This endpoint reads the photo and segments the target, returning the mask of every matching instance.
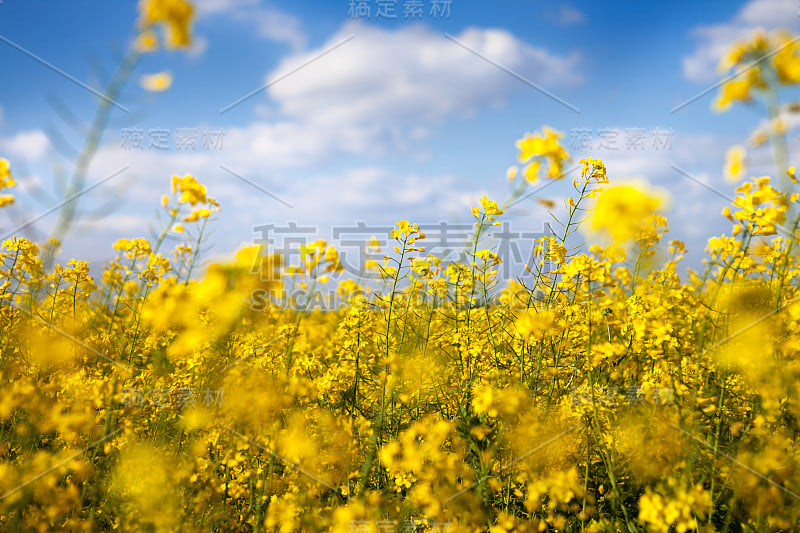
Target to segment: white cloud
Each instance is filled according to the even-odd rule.
[[[702,83],[708,83],[717,79],[716,71],[718,63],[736,40],[748,38],[758,27],[770,30],[781,27],[786,27],[796,31],[800,26],[797,0],[752,0],[741,8],[732,20],[727,22],[697,27],[692,30],[691,35],[698,41],[698,45],[691,54],[683,58],[682,63],[684,76],[691,81]]]
[[[279,10],[262,8],[251,10],[243,10],[236,17],[242,21],[251,21],[255,24],[260,36],[278,42],[284,43],[290,46],[292,50],[299,51],[306,47],[308,38],[302,30],[300,19],[294,16]]]
[[[145,237],[147,236],[143,230],[154,222],[153,218],[143,214],[130,214],[112,213],[100,220],[78,219],[76,223],[77,227],[83,230],[92,230],[101,228],[105,231],[110,231],[116,234],[127,234],[132,236]]]
[[[191,45],[188,49],[186,53],[190,58],[195,59],[203,57],[209,46],[208,38],[202,35],[195,35]]]
[[[0,149],[8,159],[17,158],[21,159],[30,164],[42,159],[46,155],[51,145],[47,136],[42,130],[31,130],[17,133],[11,137],[4,138],[0,138]]]
[[[462,193],[455,177],[446,175],[397,174],[384,167],[355,167],[338,174],[320,173],[307,179],[291,182],[286,193],[296,205],[291,215],[298,215],[297,220],[320,224],[352,223],[357,219],[390,224],[397,220],[408,219],[417,222],[438,220],[454,214],[445,210],[451,203],[450,196]]]
[[[390,129],[412,129],[418,135],[420,127],[436,124],[451,116],[465,116],[489,105],[501,105],[514,92],[535,90],[441,34],[423,25],[408,25],[393,31],[355,21],[345,24],[338,33],[317,49],[288,57],[268,75],[266,81],[272,82],[353,35],[351,40],[269,87],[269,94],[281,114],[318,128],[333,129],[337,136],[349,129],[351,135],[372,136],[390,135]],[[505,29],[466,28],[457,38],[464,45],[545,87],[568,87],[580,83],[577,53],[559,56],[521,41]],[[544,105],[561,105],[540,93]]]
[[[225,15],[243,24],[253,25],[260,36],[270,40],[287,44],[295,52],[303,49],[306,45],[308,39],[302,29],[302,25],[299,18],[277,8],[261,6],[257,0],[198,0],[197,5],[197,12],[200,20]]]
[[[195,4],[198,16],[203,17],[228,12],[238,9],[250,7],[255,7],[259,4],[259,0],[196,0]]]
[[[115,222],[99,226],[97,232],[116,237],[147,233],[147,222],[158,207],[160,196],[168,191],[170,175],[193,173],[221,203],[219,242],[225,246],[250,238],[251,225],[292,220],[302,224],[351,224],[358,220],[388,225],[401,218],[420,222],[447,220],[454,215],[466,220],[477,195],[474,187],[452,174],[392,170],[380,160],[380,154],[415,153],[445,120],[482,109],[489,104],[504,104],[514,92],[529,91],[545,105],[561,105],[423,25],[408,25],[392,30],[354,23],[345,25],[323,45],[306,54],[295,52],[268,75],[271,80],[354,32],[356,37],[336,51],[270,87],[268,105],[245,126],[226,127],[222,151],[169,152],[124,150],[115,142],[101,148],[92,162],[87,183],[96,183],[127,165],[131,169],[83,198],[81,206],[95,206],[118,186],[127,186]],[[558,55],[526,43],[504,30],[468,28],[455,37],[461,42],[552,91],[580,83],[577,54]],[[32,157],[42,157],[48,145],[44,133],[30,132],[0,140],[0,149],[9,146]],[[228,0],[204,0],[200,6],[207,14],[229,9],[253,9],[253,3]],[[221,164],[295,206],[290,209],[251,185],[220,168]],[[506,184],[501,179],[497,184],[492,198],[502,198]]]
[[[308,167],[346,155],[374,158],[390,152],[406,154],[418,161],[429,155],[421,147],[424,141],[434,135],[436,127],[449,118],[473,113],[489,104],[502,105],[513,92],[530,91],[546,105],[559,105],[507,73],[425,26],[415,25],[390,30],[355,22],[347,24],[317,49],[288,57],[267,75],[267,81],[275,80],[318,56],[335,44],[354,34],[352,40],[269,87],[269,106],[256,103],[256,115],[261,119],[246,126],[226,131],[226,155],[249,172],[262,169],[266,160],[271,168]],[[469,28],[456,37],[464,44],[552,90],[580,83],[577,54],[558,56],[522,42],[504,30]]]
[[[104,191],[121,183],[130,183],[130,192],[124,195],[128,203],[156,207],[161,195],[168,192],[170,177],[174,174],[183,175],[189,172],[208,187],[209,194],[219,199],[223,207],[223,216],[235,219],[248,213],[271,212],[277,218],[291,217],[301,222],[325,223],[347,221],[352,222],[355,217],[387,218],[421,216],[427,213],[440,213],[440,209],[451,206],[450,194],[459,194],[458,188],[466,187],[451,175],[431,175],[397,173],[379,165],[356,166],[327,170],[323,164],[299,169],[281,165],[289,161],[277,162],[256,152],[246,157],[247,147],[230,152],[188,152],[128,151],[117,146],[101,148],[90,168],[91,182],[98,181],[127,165],[130,170],[102,187]],[[264,126],[230,131],[230,137],[247,136],[247,131],[258,130]],[[289,208],[272,198],[264,189],[294,206]],[[240,178],[223,169],[221,164],[236,173]]]
[[[777,27],[784,26],[788,22],[798,17],[798,5],[796,1],[778,0],[754,0],[744,5],[737,16],[737,19],[743,22],[754,26]]]

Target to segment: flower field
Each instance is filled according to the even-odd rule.
[[[723,214],[732,223],[729,235],[709,236],[702,272],[685,268],[685,244],[669,238],[662,194],[639,184],[618,183],[600,158],[584,159],[553,234],[536,240],[534,257],[517,280],[500,279],[500,256],[484,243],[510,203],[483,198],[472,209],[473,234],[463,262],[445,262],[426,251],[426,236],[417,223],[399,221],[382,247],[376,238],[362,245],[380,260],[365,260],[362,279],[343,276],[338,250],[321,240],[303,246],[297,265],[261,246],[243,247],[230,259],[199,268],[206,226],[224,207],[194,175],[164,176],[163,227],[157,238],[120,239],[98,277],[84,260],[59,263],[57,239],[37,243],[14,235],[0,246],[0,531],[493,531],[791,531],[800,529],[800,219],[795,172],[777,152],[776,164],[784,173],[743,181]],[[569,156],[558,132],[546,127],[518,141],[518,166],[508,170],[516,200],[533,182],[562,179]],[[778,83],[800,83],[800,55],[790,46],[747,76],[722,86],[719,108],[753,97],[770,86],[758,69],[775,68]],[[164,26],[177,47],[190,41],[191,5],[177,1],[144,3],[140,51],[158,45],[150,27]],[[14,161],[0,161],[0,208],[14,202]],[[757,40],[738,45],[727,60],[730,69],[770,45]],[[309,305],[314,294],[334,286],[340,303],[332,307]],[[731,152],[728,174],[741,174],[741,153]],[[306,303],[284,298],[301,289]]]

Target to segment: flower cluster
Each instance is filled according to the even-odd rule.
[[[192,175],[171,177],[171,194],[163,197],[163,232],[154,240],[127,237],[114,243],[115,258],[96,274],[86,261],[46,264],[40,251],[58,247],[13,237],[0,246],[0,524],[7,530],[350,531],[411,523],[416,530],[481,531],[589,531],[792,530],[800,516],[795,500],[800,489],[800,305],[797,301],[800,269],[796,234],[774,236],[797,198],[776,191],[765,177],[743,184],[726,214],[734,225],[732,234],[709,238],[706,271],[678,274],[686,247],[681,241],[662,242],[668,225],[660,195],[642,185],[616,182],[601,159],[588,158],[572,184],[575,194],[566,200],[560,231],[538,239],[525,275],[510,281],[499,279],[500,253],[486,237],[504,214],[502,206],[484,195],[472,209],[474,232],[461,258],[447,263],[424,252],[425,235],[417,224],[402,219],[389,233],[394,242],[382,261],[364,265],[381,271],[380,281],[344,278],[338,250],[323,240],[303,244],[294,265],[260,246],[246,246],[194,273],[205,230],[220,206]],[[343,303],[324,310],[278,298],[292,288],[310,295],[335,278]],[[523,156],[563,160],[554,132],[521,142]],[[611,237],[586,247],[575,246],[574,238],[584,228]],[[130,401],[130,392],[145,390],[177,401]],[[214,402],[199,401],[202,391],[220,391]],[[167,234],[178,240],[171,253],[163,250]],[[371,238],[366,249],[379,254],[377,238]],[[0,184],[11,181],[4,161]]]
[[[0,190],[12,187],[16,184],[9,170],[9,164],[7,160],[0,158]],[[10,195],[0,195],[0,208],[14,202],[14,197]]]
[[[167,47],[175,48],[188,47],[192,42],[190,24],[194,14],[194,8],[191,3],[185,0],[140,0],[139,7],[140,15],[139,24],[141,33],[137,41],[137,47],[142,51],[150,52],[158,49],[158,39],[154,31],[155,26],[163,25],[166,29],[164,41]]]
[[[523,171],[524,178],[529,184],[538,181],[541,165],[546,165],[547,178],[560,179],[563,175],[564,164],[570,159],[568,152],[562,147],[558,140],[563,137],[563,134],[544,126],[541,133],[527,134],[515,144],[519,150],[518,156],[519,162],[526,165]],[[511,166],[507,173],[509,180],[513,180],[518,172],[517,166]]]
[[[590,216],[589,229],[595,232],[604,231],[608,233],[613,241],[617,243],[623,243],[635,237],[647,218],[655,213],[663,206],[664,202],[657,192],[652,192],[638,184],[616,184],[602,190],[598,195]]]
[[[738,194],[733,203],[734,208],[740,208],[733,213],[729,207],[724,208],[722,214],[731,221],[737,223],[734,227],[732,234],[736,235],[745,230],[751,235],[775,235],[779,226],[785,222],[786,216],[790,201],[795,202],[799,195],[795,193],[788,199],[784,194],[772,187],[768,175],[745,183],[735,190]]]

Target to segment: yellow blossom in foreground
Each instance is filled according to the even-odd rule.
[[[574,210],[566,231],[535,238],[525,274],[500,287],[500,249],[490,237],[490,220],[503,210],[486,196],[476,203],[474,239],[461,257],[424,256],[419,225],[404,220],[376,237],[348,241],[365,252],[357,258],[374,271],[385,238],[384,279],[337,275],[352,258],[323,240],[297,242],[298,264],[285,266],[282,255],[266,255],[262,246],[247,246],[193,278],[192,267],[205,247],[201,231],[169,231],[211,217],[219,206],[192,176],[172,177],[172,194],[161,200],[167,220],[157,241],[133,237],[116,241],[101,281],[95,282],[85,260],[49,266],[38,255],[58,246],[12,237],[0,245],[0,530],[9,531],[205,530],[326,531],[710,531],[727,522],[729,531],[791,531],[797,522],[800,398],[800,300],[797,296],[800,263],[793,231],[769,238],[796,197],[775,192],[765,177],[743,184],[726,214],[745,235],[710,238],[705,274],[677,272],[686,247],[677,240],[654,253],[668,225],[657,194],[642,185],[599,186],[608,181],[603,161],[588,158],[567,202]],[[572,230],[591,224],[595,215],[598,228],[629,241],[573,246]],[[175,240],[174,261],[159,253],[165,237]],[[586,198],[596,201],[589,220],[582,216]]]
[[[782,33],[778,37],[780,47],[774,55],[773,61],[780,83],[791,84],[800,83],[800,44],[790,35]]]
[[[731,104],[736,101],[748,101],[751,99],[750,90],[753,83],[747,79],[742,80],[732,80],[725,83],[722,87],[721,93],[719,97],[714,103],[714,109],[718,111],[724,111],[731,107]]]
[[[639,520],[647,524],[651,531],[667,533],[672,528],[679,533],[697,529],[698,525],[698,518],[704,518],[711,508],[711,498],[709,493],[699,485],[686,490],[677,488],[673,497],[668,497],[652,491],[648,488],[639,501]]]
[[[754,235],[774,235],[777,231],[777,227],[784,223],[790,198],[793,202],[797,197],[788,198],[770,185],[770,179],[767,175],[745,183],[735,190],[738,194],[732,205],[740,209],[732,214],[728,207],[724,208],[722,214],[738,224],[733,233],[738,234],[742,229],[746,229]]]
[[[589,228],[594,232],[607,232],[615,242],[626,242],[635,236],[643,220],[663,207],[664,201],[661,196],[648,190],[644,187],[634,184],[609,186],[599,193],[589,218]]]

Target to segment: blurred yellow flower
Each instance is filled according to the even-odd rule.
[[[548,177],[555,179],[562,177],[564,162],[570,160],[570,154],[560,145],[559,140],[564,134],[544,126],[541,133],[527,134],[521,139],[517,141],[516,145],[520,152],[518,156],[520,163],[528,162],[532,157],[543,156],[548,164]],[[532,161],[525,171],[525,176],[528,182],[534,182],[542,161]]]
[[[513,165],[508,168],[506,172],[506,176],[508,181],[513,181],[516,177],[518,173],[518,167]]]
[[[139,24],[143,31],[147,30],[158,24],[165,24],[168,30],[166,43],[168,47],[186,47],[192,43],[190,25],[194,10],[192,4],[184,0],[141,0],[139,4],[140,19]]]
[[[163,92],[170,88],[173,80],[172,76],[167,70],[162,72],[146,75],[142,75],[140,78],[140,85],[145,89],[152,92]]]
[[[613,241],[619,243],[628,241],[636,235],[643,221],[650,215],[658,211],[666,203],[660,194],[649,191],[640,185],[632,184],[621,184],[606,188],[598,194],[594,208],[589,216],[590,229],[596,232],[607,231]]]
[[[791,35],[786,34],[782,34],[778,36],[781,46],[775,54],[773,60],[778,77],[779,82],[787,84],[792,84],[800,82],[800,57],[798,53],[800,46],[796,39],[790,41]]]
[[[537,181],[540,164],[539,160],[533,160],[525,169],[524,174],[525,178],[529,183],[533,183]]]
[[[558,139],[563,137],[563,133],[561,133],[544,126],[540,135],[537,131],[534,135],[527,134],[517,142],[517,146],[520,151],[519,158],[520,162],[525,162],[534,156],[541,155],[545,155],[549,153],[558,153],[564,150],[559,144]]]
[[[740,145],[734,145],[726,153],[724,173],[725,180],[729,183],[735,183],[740,181],[744,175],[746,151],[744,147]]]
[[[207,208],[201,208],[196,210],[195,210],[188,216],[184,217],[183,222],[193,222],[198,220],[202,218],[208,218],[212,212]]]
[[[158,39],[156,33],[151,30],[145,30],[137,36],[134,46],[137,51],[144,53],[156,51],[158,48]]]
[[[0,189],[9,188],[15,186],[16,184],[10,172],[8,161],[4,159],[0,158]],[[0,195],[0,207],[13,203],[14,197],[10,195]]]
[[[713,108],[718,111],[724,111],[731,107],[732,103],[736,101],[748,101],[751,99],[750,90],[753,84],[749,76],[748,79],[734,80],[727,81],[722,87],[720,96],[714,103]]]

